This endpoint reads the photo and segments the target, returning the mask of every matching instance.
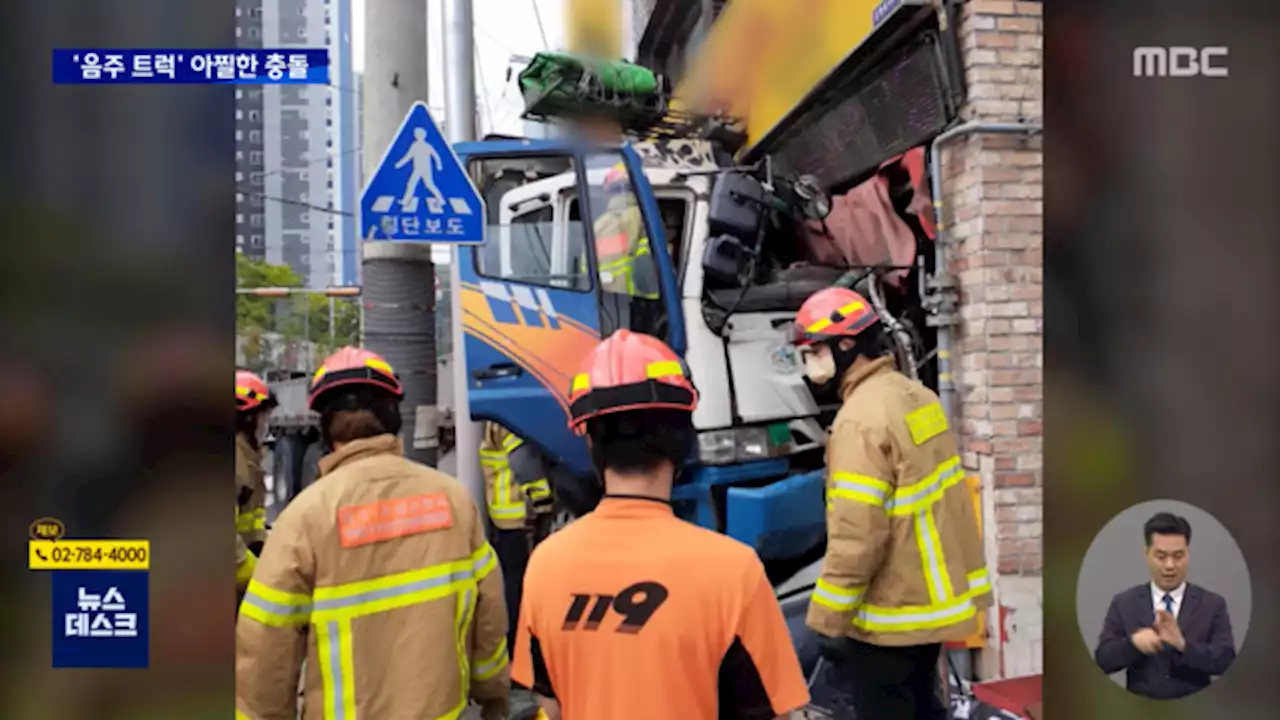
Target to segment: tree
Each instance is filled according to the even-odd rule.
[[[237,288],[287,287],[292,288],[303,287],[303,278],[287,265],[274,265],[260,259],[250,258],[241,253],[236,253]],[[278,326],[275,310],[280,298],[266,298],[249,295],[236,295],[236,310],[237,332],[243,335],[255,327],[260,332],[270,331],[285,332]]]
[[[359,345],[360,297],[345,297],[333,298],[334,316],[334,331],[330,342],[329,321],[330,298],[320,293],[308,294],[310,323],[305,331],[309,340],[317,344],[319,354],[325,355],[343,345]]]
[[[266,333],[278,334],[287,352],[297,351],[299,341],[313,343],[317,357],[321,357],[344,345],[359,345],[360,297],[333,297],[334,333],[330,334],[330,298],[321,292],[291,294],[285,297],[268,298],[237,294],[237,334],[241,338],[247,366],[254,371],[266,370],[266,358],[272,357],[272,344]],[[237,288],[259,288],[270,287],[303,288],[304,279],[289,266],[275,265],[237,253]]]

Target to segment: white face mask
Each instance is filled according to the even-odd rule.
[[[829,353],[808,353],[805,357],[805,375],[816,385],[823,385],[831,381],[836,373],[835,358]]]

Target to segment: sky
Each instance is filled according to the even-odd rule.
[[[530,56],[541,50],[560,48],[563,39],[562,0],[474,0],[475,40],[477,54],[476,81],[483,133],[521,134],[522,122],[519,117],[523,107],[515,83],[505,81],[509,66],[517,73],[520,66],[513,67],[509,60],[512,55]],[[420,0],[428,3],[430,38],[428,47],[430,72],[428,104],[434,108],[442,108],[444,93],[443,82],[441,29],[443,25],[441,0]],[[353,0],[353,63],[357,72],[362,71],[364,62],[364,17],[366,3],[376,3],[381,0]]]

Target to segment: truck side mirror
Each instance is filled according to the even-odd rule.
[[[705,276],[718,282],[733,286],[739,285],[739,277],[746,265],[751,253],[738,238],[731,235],[721,235],[709,240],[705,247],[702,262]]]

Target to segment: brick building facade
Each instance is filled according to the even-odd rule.
[[[950,271],[959,281],[961,325],[954,353],[965,468],[981,477],[988,561],[997,571],[996,604],[980,673],[986,677],[1021,675],[1042,672],[1043,472],[1043,159],[1041,138],[976,133],[949,141],[942,149],[944,222],[951,232]],[[971,0],[962,6],[960,24],[968,97],[962,120],[974,122],[1042,124],[1043,114],[1042,71],[1043,3],[1005,0]]]
[[[954,137],[941,147],[943,223],[950,233],[949,274],[958,282],[960,324],[952,351],[952,379],[957,389],[957,422],[966,470],[980,479],[983,525],[989,564],[996,573],[996,605],[987,621],[988,637],[977,670],[983,678],[1020,676],[1042,672],[1043,494],[1043,309],[1042,154],[1040,137],[976,133]],[[710,35],[725,33],[730,39],[717,43],[689,29],[702,26],[692,21],[657,25],[646,16],[637,39],[636,58],[652,67],[693,69],[698,80],[687,85],[694,98],[705,92],[709,79],[726,88],[725,108],[744,118],[759,142],[788,98],[800,104],[805,83],[792,77],[789,85],[757,75],[766,63],[735,63],[735,47],[755,42],[755,13],[761,13],[769,27],[797,26],[777,46],[751,52],[782,66],[807,50],[813,21],[843,26],[852,49],[887,40],[879,30],[903,5],[886,0],[827,0],[810,4],[771,0],[737,0],[726,5],[696,0],[637,1],[651,15],[670,16],[678,8],[690,17],[712,5]],[[1008,0],[947,0],[957,30],[967,93],[959,122],[1042,125],[1043,2]],[[836,52],[807,66],[840,65]]]

